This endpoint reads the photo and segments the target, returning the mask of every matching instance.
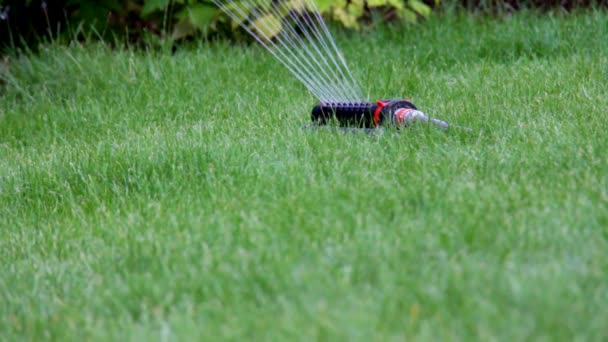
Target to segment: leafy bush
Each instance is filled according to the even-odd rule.
[[[361,21],[369,21],[371,15],[375,13],[383,14],[380,17],[386,20],[402,18],[407,21],[414,22],[420,17],[428,17],[431,12],[431,7],[420,0],[321,0],[317,0],[320,12],[329,16],[343,25],[348,28],[359,29]]]
[[[0,40],[4,46],[18,46],[22,43],[31,43],[42,38],[57,38],[57,32],[61,32],[70,39],[78,39],[90,32],[103,39],[121,36],[132,42],[145,40],[147,36],[169,37],[179,39],[197,34],[209,37],[213,35],[233,38],[242,34],[239,28],[209,0],[97,0],[93,1],[81,0],[47,1],[41,0],[0,0],[0,22],[4,21],[7,25],[0,25]],[[315,0],[320,11],[326,17],[349,29],[360,29],[363,23],[370,23],[375,13],[380,20],[404,19],[411,22],[416,21],[418,17],[427,17],[431,12],[431,6],[420,0]],[[297,6],[295,1],[283,0],[287,6]]]
[[[227,28],[231,31],[239,30],[236,25],[221,25],[229,19],[210,1],[162,0],[145,0],[141,12],[142,18],[148,18],[153,15],[171,14],[175,24],[171,27],[173,39],[177,39],[192,35],[198,31],[206,36],[212,33],[233,34],[222,30]],[[420,0],[314,0],[320,13],[329,18],[334,20],[343,26],[352,29],[359,29],[361,21],[369,21],[371,15],[374,10],[392,14],[385,19],[395,19],[400,18],[413,22],[419,17],[428,17],[431,12],[431,7]],[[287,7],[295,9],[301,3],[296,1],[282,0]],[[251,8],[245,6],[245,11]]]
[[[120,41],[145,42],[150,40],[178,40],[198,34],[204,37],[219,37],[237,39],[242,36],[246,36],[242,30],[215,6],[211,0],[52,0],[0,0],[0,43],[3,47],[36,46],[32,44],[42,39],[54,39],[63,38],[67,40],[81,39],[92,36],[110,41],[117,36]],[[544,9],[558,7],[568,10],[577,7],[597,6],[608,5],[607,0],[314,0],[320,12],[328,19],[346,28],[355,30],[373,27],[375,23],[399,20],[413,22],[429,16],[433,8],[444,5],[480,12],[502,13],[528,7]],[[286,6],[297,6],[295,0],[267,0],[271,1],[283,1]]]

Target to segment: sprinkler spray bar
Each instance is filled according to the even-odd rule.
[[[388,123],[397,125],[400,127],[405,127],[416,121],[428,122],[447,130],[449,126],[446,122],[426,116],[423,112],[419,111],[415,105],[408,100],[382,100],[374,103],[368,102],[320,103],[313,108],[311,116],[312,121],[320,125],[324,125],[334,120],[341,126],[349,126],[365,128],[374,128]]]

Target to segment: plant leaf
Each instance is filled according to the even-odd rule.
[[[405,19],[405,21],[409,22],[414,23],[418,20],[417,19],[416,13],[411,10],[407,8],[404,8],[398,11],[399,16]]]
[[[216,16],[218,12],[217,8],[208,4],[199,3],[189,6],[187,10],[188,12],[188,17],[192,25],[205,33],[209,28],[213,22],[213,20]]]
[[[393,7],[398,10],[398,14],[400,10],[404,9],[404,4],[402,0],[388,0],[388,4],[389,4]]]
[[[357,18],[346,11],[345,8],[344,8],[339,7],[334,10],[334,18],[342,23],[345,27],[353,29],[358,29],[359,25],[357,21]]]
[[[364,11],[364,4],[362,0],[352,0],[352,2],[347,6],[347,10],[349,14],[355,18],[356,21],[358,19],[363,15]]]
[[[176,24],[173,29],[172,34],[172,39],[177,40],[193,35],[196,29],[192,24],[187,17],[186,17]]]
[[[162,10],[167,9],[171,2],[171,0],[145,0],[144,4],[141,11],[141,16],[144,17],[158,10]]]
[[[420,0],[408,0],[408,6],[415,12],[423,16],[424,17],[428,17],[431,13],[431,8]]]
[[[320,13],[326,13],[331,9],[335,2],[336,1],[330,0],[314,0],[314,1],[319,12]]]
[[[232,21],[238,24],[242,24],[246,22],[248,16],[251,11],[251,7],[241,2],[235,1],[228,3],[225,7],[227,11],[233,13],[237,18],[231,18]]]
[[[390,3],[392,1],[382,0],[368,0],[366,4],[370,7],[377,7],[384,6],[388,3],[386,2]],[[396,0],[399,2],[401,2],[401,0]]]
[[[312,11],[313,7],[307,3],[306,3],[301,0],[287,0],[283,2],[281,6],[279,6],[278,11],[281,15],[288,16],[290,11],[291,12],[302,13],[307,10]]]
[[[271,39],[276,36],[280,33],[282,29],[282,25],[280,20],[270,13],[266,15],[261,17],[254,21],[252,25],[259,34],[260,38],[267,39]]]

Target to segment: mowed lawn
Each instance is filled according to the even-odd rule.
[[[382,27],[359,35],[335,31],[337,42],[369,99],[408,97],[428,114],[471,129],[443,131],[419,124],[400,132],[390,129],[374,134],[304,129],[315,99],[263,48],[202,43],[171,52],[113,49],[101,44],[43,47],[38,55],[14,58],[4,68],[0,112],[0,340],[122,340],[145,341],[198,340],[357,340],[361,341],[444,340],[607,340],[608,331],[608,12],[541,15],[525,13],[503,18],[439,15],[419,25]]]

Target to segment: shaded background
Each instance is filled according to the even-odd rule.
[[[0,44],[3,51],[27,48],[35,50],[38,42],[60,40],[66,42],[75,40],[100,39],[133,43],[147,43],[168,38],[173,42],[197,36],[214,39],[250,39],[229,24],[226,17],[209,1],[191,0],[131,0],[127,1],[109,0],[86,1],[82,0],[47,1],[35,0],[0,0]],[[608,0],[345,0],[315,0],[321,12],[331,24],[354,30],[370,30],[379,22],[412,22],[423,20],[434,11],[452,10],[471,12],[478,15],[506,15],[522,9],[532,9],[540,11],[556,11],[566,13],[579,8],[608,8]]]

